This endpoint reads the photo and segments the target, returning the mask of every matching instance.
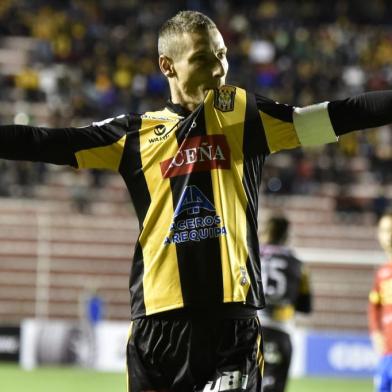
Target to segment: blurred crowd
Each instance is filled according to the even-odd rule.
[[[153,0],[37,0],[0,0],[0,122],[53,126],[72,125],[78,126],[126,112],[142,112],[162,107],[168,97],[168,86],[157,65],[157,31],[164,21],[181,9],[197,9],[207,14],[216,22],[226,41],[230,66],[228,83],[244,87],[281,102],[298,106],[341,98],[366,91],[392,88],[392,2],[385,0],[374,0],[370,2],[335,0],[324,2],[308,0],[248,0],[244,1],[226,0],[181,0],[173,2]],[[320,149],[282,153],[267,160],[263,188],[266,193],[301,194],[329,194],[337,199],[341,208],[376,209],[388,205],[392,189],[392,134],[390,126],[372,131],[345,136],[338,145],[328,145]],[[34,184],[46,182],[48,169],[45,165],[0,162],[0,195],[34,196]],[[349,199],[357,196],[363,199],[354,205]],[[106,182],[101,179],[92,183],[100,187]],[[9,186],[21,182],[23,186]]]

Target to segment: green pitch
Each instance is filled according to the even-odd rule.
[[[13,365],[4,364],[0,364],[0,391],[9,392],[116,392],[126,392],[126,380],[124,374],[114,373],[101,373],[85,370],[69,368],[41,368],[37,370],[26,372]],[[372,391],[372,384],[371,380],[350,380],[310,378],[291,381],[287,392],[345,392],[349,391],[362,392],[368,392]]]
[[[301,379],[290,380],[289,386],[287,392],[349,392],[353,391],[358,392],[369,392],[373,391],[373,385],[372,380],[367,379],[363,380],[323,378],[305,378]]]
[[[11,392],[105,392],[126,392],[126,379],[125,374],[117,373],[99,373],[86,370],[70,368],[41,368],[31,371],[24,371],[12,365],[4,365],[0,364],[0,392]]]

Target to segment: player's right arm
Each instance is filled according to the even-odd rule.
[[[80,128],[51,128],[14,125],[0,126],[0,158],[14,160],[38,161],[62,165],[68,165],[78,168],[92,168],[117,170],[121,159],[126,135],[130,120],[130,116],[121,116],[116,118],[93,124],[89,126]]]

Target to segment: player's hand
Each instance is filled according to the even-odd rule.
[[[371,336],[372,343],[375,350],[379,355],[383,355],[385,351],[385,343],[383,334],[381,332],[377,331],[372,333]]]

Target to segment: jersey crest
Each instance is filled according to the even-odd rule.
[[[232,86],[223,86],[215,91],[214,100],[214,107],[219,110],[223,112],[227,112],[235,110],[234,109],[234,104],[235,100],[236,88]]]

